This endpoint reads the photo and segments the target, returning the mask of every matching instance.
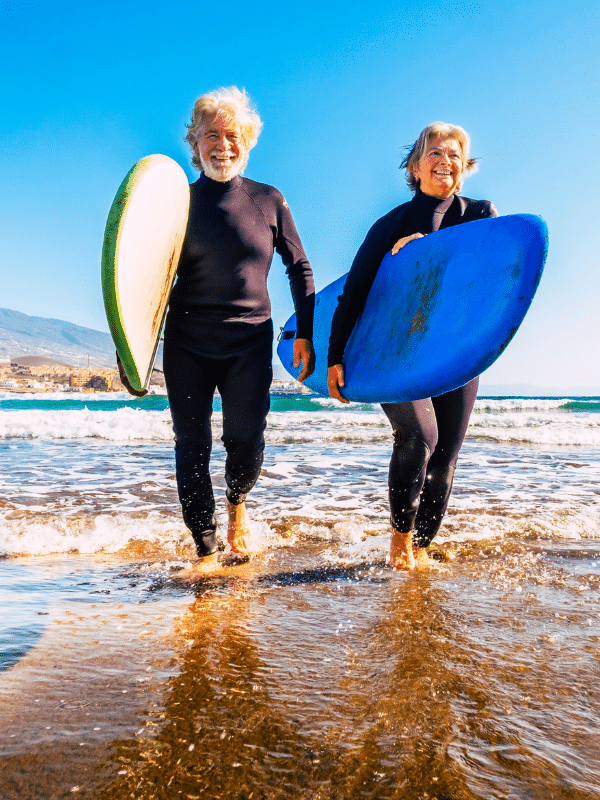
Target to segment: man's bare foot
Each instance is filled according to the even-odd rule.
[[[402,533],[393,529],[392,532],[390,548],[390,566],[395,570],[402,570],[413,571],[416,566],[415,556],[413,551],[412,540],[412,532]]]
[[[226,506],[229,522],[228,526],[227,539],[232,551],[237,554],[246,555],[251,555],[251,534],[245,502],[233,506],[226,497]]]
[[[424,548],[413,546],[413,551],[417,569],[426,569],[433,568],[442,571],[448,571],[429,555],[428,548]]]
[[[194,582],[203,578],[214,574],[220,570],[220,565],[218,561],[218,553],[216,552],[198,560],[189,567],[184,568],[180,570],[174,575],[174,579],[180,581],[190,583]]]

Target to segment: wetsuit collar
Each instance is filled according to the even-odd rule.
[[[412,202],[415,206],[421,209],[434,211],[438,205],[445,202],[449,206],[456,195],[452,195],[450,198],[442,199],[425,194],[419,189],[418,189],[413,197]]]
[[[237,188],[242,185],[242,179],[240,175],[235,176],[232,180],[224,182],[216,181],[208,177],[203,173],[198,180],[197,183],[203,190],[209,191],[215,194],[224,194]]]

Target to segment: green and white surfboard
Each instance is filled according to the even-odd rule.
[[[148,387],[155,359],[170,293],[175,277],[187,224],[189,209],[189,184],[184,171],[172,158],[156,154],[143,158],[133,166],[118,189],[107,220],[102,255],[102,285],[105,308],[110,331],[120,360],[134,393],[143,393]]]

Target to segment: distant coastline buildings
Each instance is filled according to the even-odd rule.
[[[0,358],[0,392],[30,393],[73,392],[125,392],[125,388],[121,382],[117,369],[94,367],[79,367],[42,356],[19,356],[8,360]],[[310,393],[308,389],[291,378],[281,380],[274,378],[272,390],[278,392],[293,392]],[[154,370],[149,391],[161,394],[167,392],[162,371]]]
[[[94,367],[77,367],[54,359],[41,356],[21,356],[8,359],[0,359],[0,390],[18,392],[48,392],[65,391],[88,392],[126,391],[121,382],[117,369]],[[153,384],[157,390],[165,386],[161,374],[156,372]]]

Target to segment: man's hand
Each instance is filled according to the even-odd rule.
[[[328,368],[328,390],[331,397],[338,400],[343,403],[349,403],[349,401],[341,395],[340,388],[345,386],[345,373],[343,364],[336,364]]]
[[[296,338],[293,345],[293,354],[294,358],[293,363],[295,368],[299,368],[302,363],[302,369],[297,379],[301,383],[314,372],[315,364],[315,356],[312,341],[309,339]]]
[[[122,363],[117,352],[117,365],[119,373],[120,379],[122,383],[130,394],[137,397],[141,397],[147,395],[148,391],[144,389],[140,391],[133,388],[130,383]]]

